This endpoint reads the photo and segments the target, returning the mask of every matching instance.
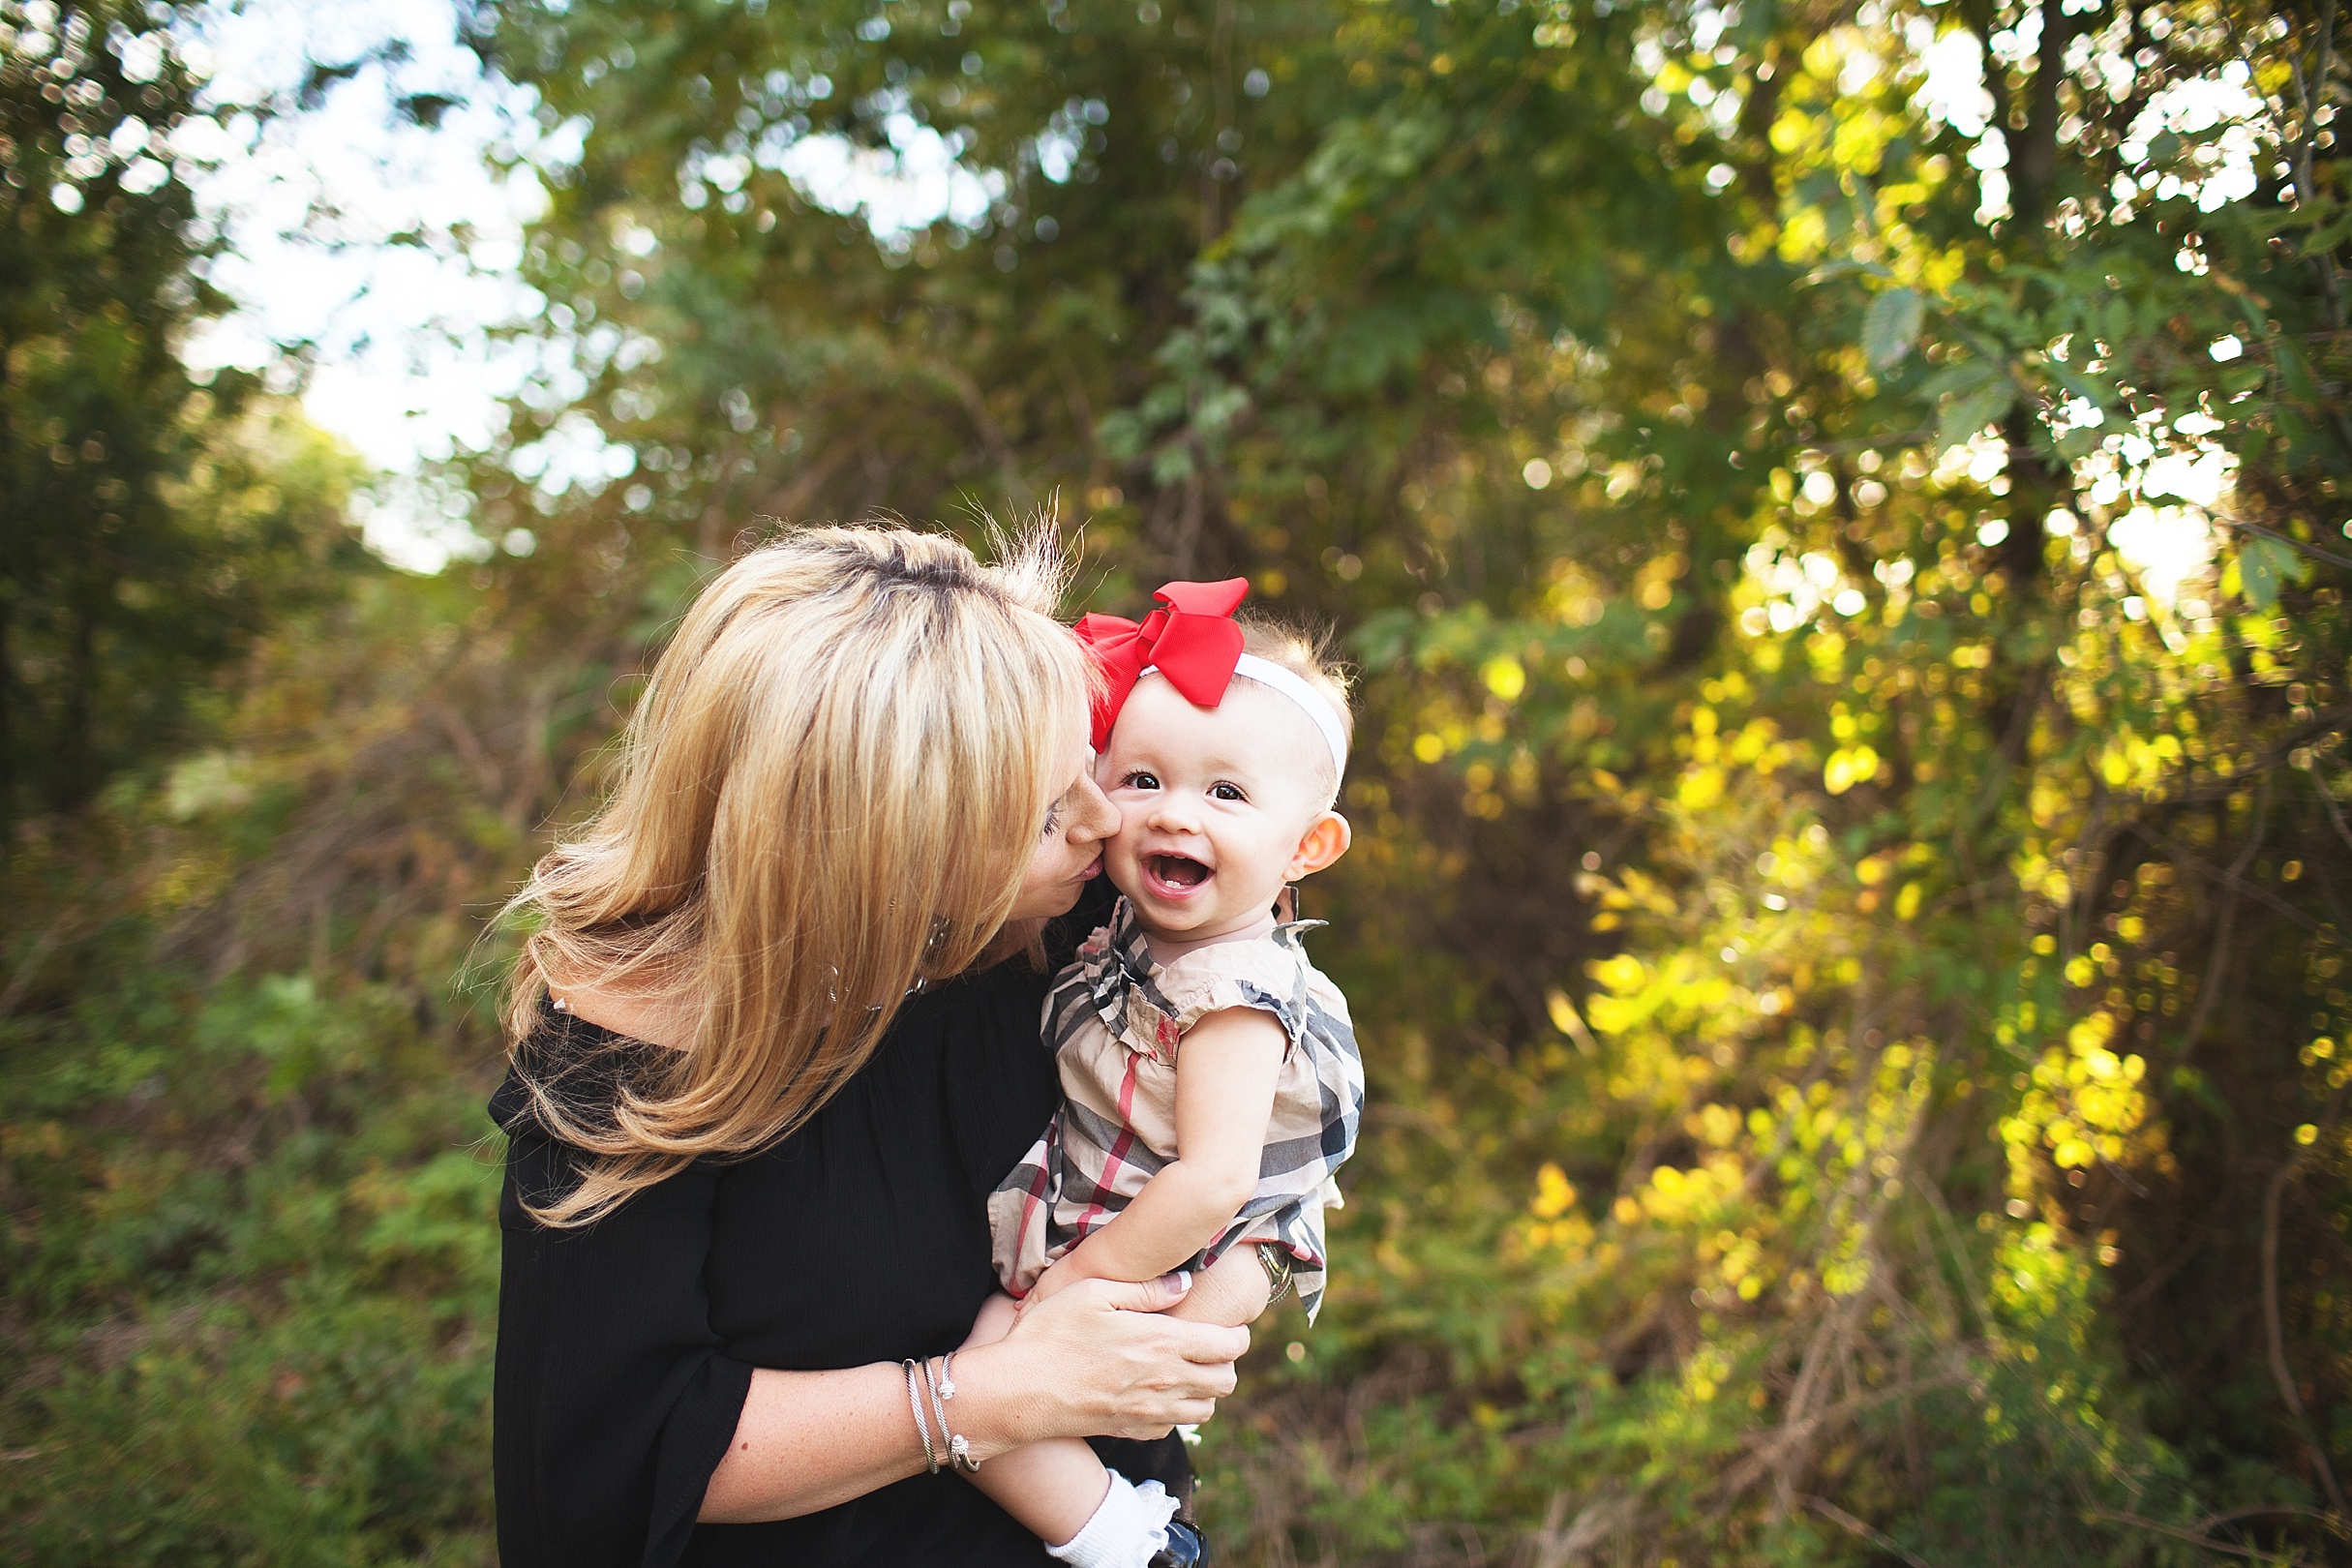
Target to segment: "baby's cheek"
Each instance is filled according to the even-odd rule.
[[[1137,863],[1138,846],[1142,835],[1133,826],[1123,826],[1120,830],[1104,841],[1104,867],[1115,885],[1126,890],[1125,883],[1131,878]]]

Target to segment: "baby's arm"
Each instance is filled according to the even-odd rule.
[[[1084,1277],[1145,1282],[1179,1267],[1209,1245],[1256,1190],[1280,1072],[1288,1045],[1287,1034],[1273,1014],[1255,1008],[1229,1008],[1202,1016],[1183,1038],[1177,1058],[1175,1122],[1179,1157],[1155,1175],[1126,1209],[1049,1269],[1038,1285],[1043,1295]]]

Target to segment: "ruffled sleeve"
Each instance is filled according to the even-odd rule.
[[[1210,1013],[1235,1008],[1250,1008],[1271,1013],[1283,1028],[1291,1051],[1296,1049],[1308,1034],[1309,1003],[1302,965],[1275,938],[1214,945],[1183,955],[1161,967],[1154,979],[1157,998],[1175,1036],[1180,1037]]]

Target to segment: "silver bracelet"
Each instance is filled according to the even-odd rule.
[[[928,1395],[930,1410],[936,1418],[942,1445],[949,1443],[950,1429],[944,1402],[941,1398],[934,1380],[931,1358],[926,1356],[920,1362],[924,1387]]]
[[[937,1382],[933,1388],[942,1434],[948,1438],[950,1462],[956,1470],[967,1475],[977,1473],[981,1463],[972,1456],[968,1437],[951,1432],[946,1411],[946,1403],[954,1398],[956,1390],[952,1375],[953,1351],[943,1359]],[[927,1378],[929,1365],[927,1359],[924,1365]]]
[[[935,1474],[941,1469],[941,1462],[934,1444],[918,1389],[916,1364],[913,1359],[902,1360],[910,1403],[920,1441],[927,1471]]]

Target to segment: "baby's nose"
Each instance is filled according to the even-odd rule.
[[[1190,830],[1196,827],[1198,816],[1191,801],[1176,792],[1164,792],[1153,801],[1151,820],[1155,827],[1166,829]]]

